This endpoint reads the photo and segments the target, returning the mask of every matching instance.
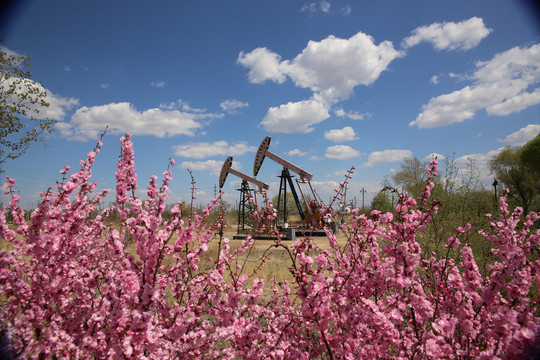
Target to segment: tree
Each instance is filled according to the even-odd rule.
[[[392,175],[392,179],[397,188],[402,187],[404,191],[409,193],[409,196],[416,198],[420,196],[425,186],[427,163],[423,163],[416,157],[411,158],[405,158],[401,166],[401,170]]]
[[[297,215],[298,211],[297,206],[292,193],[288,191],[285,195],[286,199],[286,203],[287,215]],[[275,195],[272,199],[273,206],[277,209],[278,203],[278,195]],[[282,218],[283,215],[283,203],[280,206],[279,213]],[[283,198],[284,195],[282,193],[282,197],[281,201],[283,202]]]
[[[31,66],[30,57],[20,55],[0,46],[0,173],[3,172],[2,167],[5,162],[10,159],[16,159],[25,153],[31,144],[41,139],[42,134],[53,132],[56,120],[39,117],[39,112],[50,105],[46,101],[47,94],[40,83],[31,80],[32,75],[27,69]],[[1,43],[5,39],[0,38]]]
[[[380,192],[376,194],[372,200],[371,206],[372,210],[378,210],[382,212],[391,212],[395,209],[394,208],[390,199],[387,192],[383,191],[380,191]]]
[[[538,193],[536,190],[535,177],[533,173],[521,160],[523,148],[517,148],[507,147],[489,161],[489,167],[491,172],[504,187],[508,188],[510,197],[514,200],[517,205],[522,207],[525,213],[527,213]]]
[[[537,185],[540,178],[540,133],[537,136],[528,142],[523,146],[520,158],[521,162],[528,168],[528,170],[534,173],[536,177]]]
[[[534,210],[540,210],[540,133],[537,136],[525,144],[522,149],[520,159],[522,163],[530,173],[533,178],[534,187],[536,194],[534,208]]]

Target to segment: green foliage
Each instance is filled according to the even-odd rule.
[[[525,144],[522,149],[521,158],[522,163],[530,169],[540,175],[540,133],[537,136]]]
[[[456,229],[470,223],[472,231],[468,232],[464,241],[471,244],[474,251],[482,255],[483,262],[479,266],[484,267],[491,262],[492,258],[490,244],[478,234],[478,230],[488,228],[488,224],[485,214],[492,212],[498,207],[493,192],[489,189],[485,189],[479,179],[480,173],[477,165],[473,159],[469,159],[464,167],[458,167],[452,154],[439,161],[439,175],[432,179],[435,185],[431,192],[431,199],[439,201],[438,208],[438,215],[427,225],[426,230],[420,236],[419,240],[422,244],[425,258],[429,258],[433,252],[443,256],[448,250],[445,246],[451,236],[456,235]],[[407,192],[409,196],[419,199],[422,191],[425,186],[428,175],[426,171],[427,165],[416,158],[409,158],[404,161],[400,170],[391,177],[392,183],[387,179],[384,184],[386,189]],[[391,203],[390,198],[390,192],[381,192],[373,199],[372,208],[385,211]]]
[[[428,165],[426,162],[421,162],[418,158],[414,157],[412,158],[405,158],[401,165],[401,170],[392,175],[392,180],[395,184],[397,189],[403,189],[403,192],[407,192],[412,198],[418,198],[421,194],[425,187],[426,173],[426,169]]]
[[[531,140],[523,146],[521,153],[520,159],[523,164],[533,175],[537,194],[540,194],[540,134]]]
[[[382,212],[390,212],[394,211],[394,208],[388,194],[388,192],[384,191],[380,191],[380,192],[376,194],[372,200],[371,205],[372,210],[378,210]]]
[[[521,206],[526,214],[538,206],[539,194],[537,186],[538,177],[536,176],[536,172],[531,170],[530,166],[522,161],[522,156],[523,148],[518,148],[506,147],[488,163],[491,171],[495,176],[500,184],[509,190],[509,204],[515,206]],[[531,152],[534,156],[534,142],[531,150],[527,153],[526,162]],[[530,160],[534,163],[534,159]],[[538,159],[535,160],[538,164]]]
[[[296,204],[292,193],[287,191],[286,196],[286,205],[287,215],[297,215],[298,213],[297,205]],[[278,195],[275,195],[272,199],[272,200],[273,205],[276,209],[278,205]],[[281,218],[283,215],[283,205],[280,205],[279,213]],[[283,203],[283,198],[282,200]],[[283,197],[283,193],[282,196]]]
[[[435,186],[432,192],[432,198],[440,201],[438,216],[429,225],[426,230],[425,248],[426,254],[434,251],[439,254],[446,253],[448,249],[444,247],[449,237],[456,234],[456,229],[470,223],[472,231],[468,232],[464,241],[471,244],[474,251],[483,254],[484,263],[478,265],[482,267],[487,265],[491,258],[491,246],[485,239],[478,234],[478,230],[488,228],[488,223],[485,214],[496,210],[497,206],[493,192],[485,188],[479,179],[480,173],[477,164],[473,158],[468,159],[466,166],[461,168],[456,165],[454,155],[446,157],[441,163],[440,172],[435,181]]]
[[[8,159],[16,159],[25,153],[31,144],[39,140],[44,133],[53,133],[55,120],[39,118],[39,111],[49,106],[45,100],[47,95],[41,84],[31,80],[32,75],[27,69],[31,66],[30,57],[18,55],[0,46],[0,167],[4,164]],[[0,38],[0,43],[5,39]],[[0,173],[4,171],[0,168]]]

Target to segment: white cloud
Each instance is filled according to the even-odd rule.
[[[373,83],[395,58],[404,56],[403,52],[396,51],[390,41],[385,41],[376,46],[371,36],[360,32],[347,39],[338,38],[332,35],[320,41],[309,41],[306,47],[292,60],[281,60],[281,56],[265,48],[258,48],[248,53],[241,52],[236,62],[249,69],[248,76],[249,81],[253,83],[262,83],[269,80],[282,84],[288,76],[298,87],[307,88],[313,91],[312,99],[296,102],[290,102],[279,107],[271,107],[261,124],[267,131],[291,133],[300,132],[308,133],[313,130],[311,126],[329,118],[328,112],[331,106],[338,101],[346,99],[351,95],[355,87],[359,85],[369,85]],[[348,113],[342,112],[338,113],[353,119],[361,119],[363,115],[356,113]]]
[[[337,176],[344,176],[346,175],[348,170],[347,169],[343,170],[337,170],[332,172],[325,175],[325,177],[329,178]]]
[[[482,18],[474,17],[458,23],[452,22],[434,23],[428,26],[419,27],[413,30],[411,35],[403,40],[402,45],[405,48],[409,48],[423,42],[430,42],[438,50],[468,50],[477,46],[492,30],[487,28],[484,23]]]
[[[0,45],[0,51],[4,52],[5,53],[7,57],[16,57],[18,58],[26,55],[21,55],[21,54],[4,46]],[[16,62],[18,63],[14,63],[14,65],[21,65],[21,62]],[[13,59],[14,62],[17,59]]]
[[[227,141],[217,141],[212,143],[206,142],[191,143],[182,145],[173,146],[176,155],[188,158],[197,158],[199,159],[216,156],[233,156],[242,155],[248,152],[255,152],[258,148],[255,146],[249,146],[244,142],[239,142],[230,145]]]
[[[410,158],[413,155],[411,150],[385,150],[381,151],[377,151],[373,152],[369,155],[368,160],[363,166],[366,167],[371,167],[382,163],[400,161],[406,158]]]
[[[177,101],[166,103],[161,103],[159,107],[161,108],[159,109],[171,110],[180,109],[187,112],[191,112],[202,113],[206,112],[206,109],[194,108],[189,105],[189,103],[181,99],[178,99]]]
[[[223,165],[223,163],[215,160],[208,160],[206,161],[201,161],[197,162],[187,161],[181,163],[178,167],[185,169],[189,169],[193,171],[206,171],[210,173],[210,175],[219,175],[220,172]]]
[[[437,158],[438,161],[444,160],[445,158],[445,156],[441,154],[435,153],[431,153],[429,154],[423,158],[423,161],[428,162],[430,162],[432,159]]]
[[[360,32],[348,39],[344,39],[330,36],[320,41],[309,41],[307,47],[289,63],[286,64],[285,71],[299,87],[309,88],[316,93],[321,95],[325,99],[331,100],[345,99],[349,97],[355,86],[372,84],[396,57],[400,56],[399,52],[394,49],[391,42],[385,41],[379,45],[375,44],[373,38]]]
[[[276,107],[271,107],[262,121],[261,124],[266,131],[273,133],[281,132],[282,133],[295,133],[299,132],[308,133],[314,130],[312,125],[322,122],[330,116],[326,105],[313,99],[296,102],[292,102]]]
[[[324,1],[324,0],[320,2],[321,12],[322,10],[325,14],[326,13],[330,12],[331,5],[328,1]]]
[[[134,135],[150,135],[158,137],[181,135],[194,136],[196,131],[204,126],[198,120],[217,117],[220,115],[212,114],[190,113],[174,110],[164,110],[156,108],[146,110],[141,112],[137,110],[129,103],[124,102],[90,107],[81,107],[72,115],[70,123],[57,123],[57,127],[62,135],[73,140],[83,141],[97,138],[108,124],[108,134],[122,134],[129,130]]]
[[[228,99],[220,103],[220,106],[223,111],[230,113],[234,113],[239,109],[246,107],[249,105],[247,102],[243,102],[235,99]]]
[[[101,88],[105,89],[110,87],[111,86],[107,83],[103,83],[102,85],[101,83]]]
[[[355,132],[353,128],[349,126],[348,126],[341,129],[335,129],[329,130],[325,132],[324,136],[326,139],[336,143],[338,143],[355,140],[356,136]]]
[[[347,112],[346,112],[342,109],[341,108],[334,111],[334,114],[339,117],[346,117],[352,120],[361,120],[367,115],[371,115],[369,114],[361,114],[357,112],[351,112],[353,111]]]
[[[68,65],[64,65],[64,71],[67,72],[71,72],[71,67]]]
[[[437,75],[433,75],[430,79],[430,81],[431,83],[436,85],[437,84],[439,83],[439,76]]]
[[[336,159],[348,159],[360,156],[360,152],[347,145],[336,145],[327,148],[325,153],[325,157],[327,158]]]
[[[524,127],[517,131],[509,135],[503,140],[498,140],[508,145],[515,146],[522,146],[526,143],[540,134],[540,124],[530,124]]]
[[[320,11],[324,13],[329,13],[331,8],[331,4],[328,1],[322,0],[321,1],[309,3],[305,3],[301,8],[299,11],[308,13],[312,15]]]
[[[66,114],[66,111],[71,109],[79,104],[79,100],[74,98],[67,98],[56,95],[51,92],[47,90],[47,95],[44,100],[49,103],[49,107],[45,109],[41,109],[39,115],[41,117],[45,117],[61,121],[63,120]]]
[[[308,154],[307,152],[303,152],[300,150],[296,148],[296,149],[291,150],[287,152],[286,151],[286,155],[291,156],[300,156],[300,157],[304,156]]]
[[[358,182],[354,181],[354,176],[349,182],[347,190],[346,202],[356,207],[361,207],[363,200],[365,208],[369,208],[373,195],[379,192],[382,186],[379,181],[366,181]],[[340,174],[336,174],[336,179],[340,179],[337,181],[332,180],[320,181],[312,181],[312,185],[317,189],[317,194],[322,200],[328,204],[336,194],[333,189],[338,188],[340,181],[343,181],[346,173],[346,170]],[[335,206],[341,202],[339,201],[333,205]]]
[[[485,109],[489,114],[502,116],[518,112],[530,106],[540,104],[540,89],[536,88],[531,92],[527,92],[530,87],[540,82],[540,43],[527,48],[516,47],[501,53],[496,54],[491,60],[476,63],[477,71],[468,78],[474,80],[473,85],[465,87],[459,90],[433,98],[423,107],[423,111],[408,125],[422,128],[430,128],[452,124],[473,118],[477,110]]]
[[[324,101],[332,102],[349,97],[356,86],[372,84],[395,58],[405,55],[394,49],[391,41],[385,41],[376,46],[372,37],[361,32],[347,39],[338,38],[332,35],[320,41],[309,41],[306,47],[292,60],[281,61],[281,57],[265,48],[258,48],[248,53],[241,52],[238,58],[238,62],[249,69],[248,78],[252,83],[261,83],[268,79],[280,83],[284,82],[287,76],[293,80],[296,86],[310,89]]]
[[[10,78],[0,83],[0,91],[2,91],[13,85],[15,86],[15,90],[14,94],[23,94],[28,93],[30,89],[35,89],[41,93],[46,93],[46,96],[42,99],[50,105],[47,107],[42,107],[39,102],[36,104],[26,103],[30,110],[27,115],[42,118],[47,118],[60,121],[64,119],[67,110],[69,110],[79,104],[78,99],[72,98],[66,98],[55,94],[45,88],[39,83],[29,79]],[[6,98],[6,102],[19,103],[21,99],[16,95],[11,95]]]
[[[267,80],[271,80],[282,84],[285,81],[286,77],[282,70],[282,66],[280,61],[281,57],[277,54],[264,47],[262,48],[258,48],[248,53],[241,52],[238,57],[237,62],[245,67],[249,68],[248,78],[251,83],[262,83]]]
[[[167,84],[163,81],[153,81],[149,84],[153,87],[156,87],[161,88],[165,86]]]
[[[473,161],[479,173],[479,180],[486,184],[490,184],[490,181],[492,181],[492,176],[491,176],[488,164],[491,159],[499,154],[505,147],[502,147],[495,150],[490,151],[486,153],[480,153],[464,155],[455,160],[455,166],[462,168],[467,168],[469,161]]]
[[[322,0],[316,2],[306,3],[301,7],[300,11],[307,13],[312,16],[319,11],[325,14],[332,14],[330,13],[348,16],[351,12],[351,8],[349,4],[347,4],[336,10],[333,10],[332,5],[329,1]]]
[[[491,114],[497,115],[501,116],[508,115],[514,112],[518,112],[526,108],[540,103],[540,87],[531,93],[526,92],[522,92],[518,94],[499,103],[486,107],[486,110]]]

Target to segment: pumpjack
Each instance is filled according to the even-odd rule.
[[[300,232],[301,233],[309,232],[313,235],[319,235],[312,232],[320,231],[324,226],[323,221],[322,202],[311,185],[312,174],[284,159],[269,150],[271,139],[270,137],[266,137],[261,143],[255,157],[253,175],[257,176],[264,160],[267,157],[281,165],[282,169],[280,177],[280,186],[278,194],[278,205],[277,203],[278,214],[277,223],[278,227],[287,231],[287,237],[295,237],[294,233]],[[287,210],[287,186],[292,195],[302,222],[293,228],[296,230],[288,230],[289,226]],[[300,185],[307,184],[311,193],[311,199],[307,199]],[[293,177],[292,172],[299,176],[295,179],[296,187],[293,181]]]
[[[220,173],[219,184],[220,192],[223,187],[229,173],[239,177],[242,181],[239,189],[240,195],[238,206],[238,224],[237,233],[239,236],[253,233],[258,229],[257,222],[253,215],[258,206],[256,193],[257,194],[269,189],[269,185],[257,179],[232,168],[233,161],[233,157],[229,156],[224,162]],[[250,184],[254,185],[257,187],[255,188],[250,187]]]

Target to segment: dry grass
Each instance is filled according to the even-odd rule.
[[[250,281],[247,282],[248,287],[254,278],[263,279],[267,285],[263,294],[263,298],[270,295],[271,291],[269,284],[273,281],[277,283],[288,281],[290,284],[294,279],[289,269],[292,264],[291,256],[285,247],[279,246],[275,246],[275,240],[260,239],[256,239],[253,245],[244,255],[237,255],[236,262],[231,265],[235,266],[237,262],[238,264],[242,265],[242,272],[251,276]],[[235,250],[241,246],[243,240],[233,239],[236,234],[236,230],[229,230],[223,234],[223,238],[228,238],[231,252]],[[209,249],[204,257],[212,257],[213,260],[217,256],[219,239],[219,235],[214,235],[214,237],[209,245]],[[322,249],[330,249],[329,241],[326,236],[312,237],[312,242]],[[344,234],[340,232],[336,236],[339,243],[343,244],[346,240]],[[281,244],[289,248],[293,241],[287,240],[282,240]],[[263,258],[265,259],[263,266],[260,266]]]

